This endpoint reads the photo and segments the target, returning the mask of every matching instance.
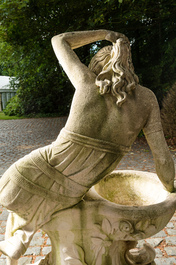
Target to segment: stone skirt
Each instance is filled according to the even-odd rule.
[[[91,138],[70,132],[63,129],[55,142],[48,146],[37,149],[19,160],[15,163],[5,172],[0,181],[0,203],[9,210],[16,213],[22,218],[21,226],[30,222],[33,218],[38,219],[38,223],[43,223],[47,219],[55,212],[59,211],[77,204],[82,198],[89,188],[114,169],[125,153],[129,151],[129,148],[115,145],[114,144]]]

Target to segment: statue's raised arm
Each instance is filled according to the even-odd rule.
[[[57,58],[58,58],[59,62],[68,76],[70,80],[73,84],[75,88],[77,88],[81,86],[85,83],[85,75],[87,76],[86,81],[90,80],[89,79],[87,75],[92,74],[88,68],[83,64],[80,61],[76,54],[73,50],[82,46],[101,40],[107,40],[111,42],[116,42],[117,39],[121,37],[125,37],[123,34],[111,31],[105,30],[95,30],[91,31],[68,32],[57,35],[52,38],[52,45]]]

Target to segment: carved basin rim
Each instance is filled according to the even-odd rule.
[[[117,208],[120,210],[126,210],[143,214],[147,215],[153,212],[156,215],[160,216],[161,212],[163,214],[164,211],[168,212],[176,210],[176,193],[171,193],[166,190],[160,181],[155,173],[151,173],[143,171],[129,170],[116,170],[109,174],[102,180],[99,183],[92,187],[85,197],[84,196],[85,200],[96,200],[104,201],[113,207]],[[112,182],[112,191],[108,192],[107,191],[109,188],[109,183]],[[105,196],[105,190],[107,194]],[[114,195],[111,193],[117,193]],[[120,203],[118,200],[120,197]],[[130,198],[131,202],[128,201]],[[129,193],[132,192],[132,194]]]
[[[56,212],[51,221],[42,228],[48,233],[55,233],[55,230],[63,232],[74,231],[78,236],[81,230],[84,235],[90,232],[92,227],[100,227],[105,234],[108,233],[113,235],[117,240],[134,241],[150,237],[162,230],[167,224],[174,214],[176,206],[176,194],[167,192],[156,175],[157,174],[152,173],[130,170],[121,171],[117,170],[111,173],[104,179],[94,186],[89,191],[79,203],[69,208],[62,211]],[[121,204],[118,202],[120,197]]]

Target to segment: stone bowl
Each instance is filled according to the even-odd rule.
[[[124,170],[118,170],[112,172],[97,184],[90,190],[90,196],[96,200],[104,201],[106,205],[113,209],[112,211],[116,216],[119,223],[119,230],[126,232],[125,238],[122,239],[131,240],[138,240],[153,236],[165,227],[174,214],[176,207],[176,194],[168,192],[161,183],[156,174],[142,171]],[[105,216],[106,212],[104,212]]]

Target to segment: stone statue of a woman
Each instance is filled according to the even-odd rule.
[[[122,34],[106,30],[95,30],[82,32],[64,33],[53,37],[52,44],[56,55],[65,72],[75,88],[75,92],[69,116],[66,125],[59,134],[55,142],[48,146],[36,150],[14,163],[4,174],[0,182],[0,203],[11,211],[8,219],[6,237],[5,241],[0,242],[0,250],[11,259],[18,259],[26,250],[35,232],[52,218],[52,214],[56,212],[72,206],[78,203],[89,189],[93,185],[117,167],[118,163],[127,152],[141,130],[143,130],[154,156],[157,175],[167,190],[172,191],[175,173],[173,161],[164,138],[160,120],[160,113],[157,101],[153,93],[148,89],[139,85],[138,78],[134,72],[131,57],[130,44],[127,38]],[[89,67],[82,64],[73,49],[100,40],[109,40],[113,45],[105,47],[96,54],[91,61]]]

